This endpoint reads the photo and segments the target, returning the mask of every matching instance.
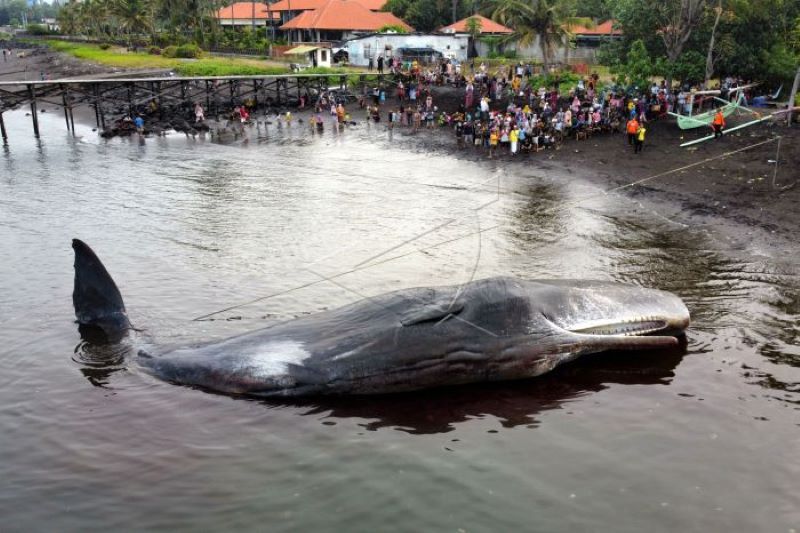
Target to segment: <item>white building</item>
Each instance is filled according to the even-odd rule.
[[[371,58],[376,65],[377,57],[382,56],[386,59],[397,56],[402,57],[404,50],[412,50],[422,52],[429,49],[445,58],[454,59],[461,62],[467,59],[468,36],[459,34],[423,34],[413,33],[407,34],[383,33],[381,34],[372,34],[353,38],[342,43],[341,48],[347,51],[350,65],[368,66]]]

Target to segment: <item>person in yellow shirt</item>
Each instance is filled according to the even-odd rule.
[[[497,147],[499,142],[499,133],[496,128],[492,128],[489,137],[489,158],[493,158]]]
[[[642,151],[645,139],[646,131],[647,131],[644,125],[645,124],[641,124],[636,134],[635,145],[635,153],[638,154]]]
[[[516,154],[518,150],[519,130],[515,125],[509,133],[510,149],[512,156]]]

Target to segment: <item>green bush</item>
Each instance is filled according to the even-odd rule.
[[[102,43],[98,45],[101,50],[107,50],[111,48],[111,44],[107,43]]]
[[[170,45],[163,49],[162,55],[165,57],[169,58],[173,58],[177,57],[177,53],[178,47],[174,45]]]
[[[507,59],[517,59],[517,51],[515,50],[507,50],[503,52],[502,57],[506,58]]]
[[[530,86],[534,89],[538,89],[540,87],[551,88],[558,85],[560,89],[563,88],[567,89],[575,87],[581,76],[578,75],[571,72],[561,71],[560,72],[544,74],[531,77],[529,81]]]
[[[162,51],[159,47],[155,46],[150,46],[147,51],[149,55],[161,55]]]
[[[195,44],[183,44],[185,45],[178,46],[176,50],[176,57],[181,58],[199,58],[202,54],[202,50]]]
[[[38,24],[29,24],[27,27],[27,32],[33,35],[48,35],[52,32],[44,25]]]

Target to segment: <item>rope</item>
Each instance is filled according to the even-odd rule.
[[[428,230],[417,236],[359,263],[352,269],[283,290],[279,291],[193,318],[192,321],[202,321],[207,320],[216,315],[309,287],[325,282],[330,282],[337,278],[369,268],[400,259],[413,254],[423,252],[447,244],[495,229],[500,226],[497,225],[458,237],[437,243],[428,247],[418,249],[379,261],[374,260],[385,255],[389,252],[446,226],[457,220],[458,218],[447,221]],[[605,196],[609,194],[645,183],[649,181],[716,160],[747,151],[762,145],[781,140],[783,136],[778,136],[690,164],[633,181],[569,203],[562,204],[555,210],[562,210],[589,200]],[[476,211],[497,201],[497,199],[480,207]],[[498,182],[498,196],[500,191]]]

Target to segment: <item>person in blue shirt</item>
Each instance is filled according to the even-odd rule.
[[[144,134],[144,119],[139,115],[138,114],[134,120],[134,123],[138,133],[142,134],[143,132]]]

